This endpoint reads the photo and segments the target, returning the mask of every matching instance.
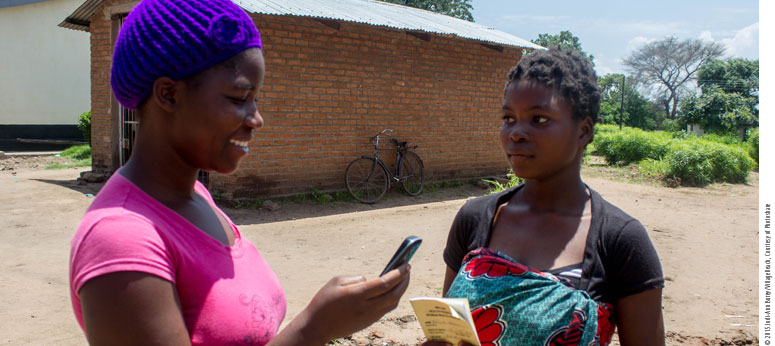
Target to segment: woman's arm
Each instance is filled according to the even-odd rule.
[[[662,289],[658,288],[649,290],[619,299],[616,303],[616,309],[619,340],[622,346],[665,346],[665,336],[661,302],[662,298]]]
[[[306,308],[283,329],[267,346],[296,345],[323,345],[327,342],[337,338],[347,336],[370,325],[397,306],[400,299],[407,288],[410,278],[410,267],[407,263],[389,272],[383,276],[367,281],[362,276],[352,277],[336,277],[329,281],[315,296]]]
[[[448,291],[457,274],[457,273],[447,266],[446,269],[442,292],[442,297],[446,297]]]
[[[90,280],[79,290],[87,339],[91,345],[166,345],[175,346],[190,345],[190,339],[182,315],[178,296],[172,283],[153,275],[139,272],[117,272],[100,276]],[[323,345],[330,340],[350,334],[368,326],[396,307],[409,282],[409,265],[405,264],[381,277],[367,281],[362,277],[334,277],[316,295],[304,311],[267,345],[273,346],[288,345]]]
[[[86,282],[78,292],[81,302],[83,317],[87,338],[91,346],[106,345],[190,345],[190,339],[183,318],[178,297],[174,285],[170,282],[148,273],[136,272],[116,272],[96,277]]]

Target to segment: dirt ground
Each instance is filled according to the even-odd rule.
[[[414,257],[411,284],[399,307],[366,330],[335,342],[341,345],[416,345],[422,338],[422,332],[411,312],[408,297],[439,295],[445,266],[441,256],[450,223],[458,209],[467,198],[483,195],[486,191],[471,185],[425,192],[415,199],[392,191],[386,200],[372,206],[346,202],[330,202],[325,204],[280,202],[279,211],[224,208],[243,232],[258,248],[277,273],[284,287],[288,302],[287,322],[295,316],[322,285],[333,275],[358,274],[373,277],[378,274],[401,240],[409,234],[424,238],[423,245]],[[663,305],[668,345],[733,345],[758,344],[758,174],[753,172],[748,185],[715,185],[705,188],[671,188],[618,181],[608,173],[593,167],[583,171],[585,181],[609,200],[640,220],[647,228],[661,258],[666,280]],[[45,166],[61,159],[39,157],[0,159],[0,270],[4,279],[0,283],[0,345],[86,345],[85,339],[72,314],[68,290],[69,241],[80,218],[101,185],[76,182],[80,169],[44,170]]]

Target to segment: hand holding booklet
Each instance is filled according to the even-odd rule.
[[[463,298],[414,297],[409,300],[426,337],[430,341],[435,341],[448,342],[456,346],[461,340],[475,346],[480,346],[476,330],[467,299]]]

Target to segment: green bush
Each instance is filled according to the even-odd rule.
[[[675,139],[685,139],[690,137],[694,135],[684,131],[672,131],[674,132],[670,132],[671,137]]]
[[[645,159],[652,159],[659,160],[667,153],[667,148],[673,137],[667,133],[659,131],[655,132],[649,132],[634,128],[625,127],[621,131],[611,132],[602,132],[595,136],[595,146],[597,153],[603,156],[609,164],[626,165],[635,162],[639,162]]]
[[[756,128],[749,133],[748,141],[747,142],[749,146],[749,151],[750,157],[754,159],[757,164],[759,163],[759,130],[760,129]]]
[[[715,182],[744,183],[748,175],[753,168],[755,163],[743,149],[739,146],[725,144],[699,139],[689,139],[673,142],[670,146],[669,151],[663,159],[668,166],[665,173],[665,178],[679,181],[681,185],[700,186]]]
[[[91,110],[86,112],[82,113],[79,117],[77,126],[82,133],[88,144],[90,144],[90,140],[91,120],[90,121],[91,114]]]
[[[608,124],[596,124],[595,127],[595,134],[609,133],[613,133],[621,131],[620,130],[618,125]],[[625,129],[627,128],[626,126]]]
[[[668,174],[669,170],[669,163],[665,160],[657,160],[648,158],[638,163],[638,165],[642,173],[649,177],[664,178]]]
[[[671,119],[664,119],[660,125],[659,128],[667,132],[681,132],[684,128],[681,123],[677,120]]]
[[[738,136],[732,135],[721,135],[710,133],[699,136],[700,139],[713,142],[725,144],[743,146],[743,142],[740,140]]]

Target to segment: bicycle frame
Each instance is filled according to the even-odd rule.
[[[360,156],[363,158],[374,158],[374,163],[368,178],[369,180],[376,167],[374,165],[378,164],[387,172],[390,177],[390,181],[395,181],[397,182],[401,180],[400,167],[400,161],[403,157],[405,152],[411,148],[415,148],[417,146],[411,147],[381,148],[379,146],[380,137],[383,133],[392,132],[392,130],[386,129],[373,137],[373,142],[374,150],[372,156],[364,155]],[[391,171],[379,156],[379,150],[384,151],[396,151],[395,168],[395,172]]]
[[[345,184],[349,193],[356,199],[364,203],[373,203],[382,198],[393,183],[400,183],[406,193],[412,196],[416,196],[422,191],[423,181],[423,163],[419,156],[411,150],[418,146],[407,146],[406,142],[400,142],[394,138],[390,140],[397,147],[385,148],[380,148],[380,138],[386,133],[393,132],[389,129],[385,129],[371,138],[373,149],[372,155],[363,155],[351,162],[345,172]],[[396,152],[395,168],[391,171],[386,164],[380,157],[380,151],[389,150]]]

